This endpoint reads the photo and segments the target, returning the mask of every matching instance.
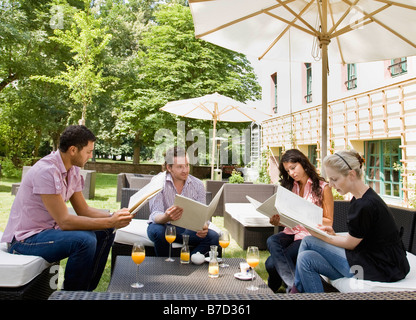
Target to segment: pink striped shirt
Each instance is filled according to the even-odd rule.
[[[300,240],[304,238],[306,236],[310,235],[306,228],[305,229],[302,225],[298,225],[293,228],[285,227],[283,231],[285,234],[294,235],[295,235],[294,240]],[[304,189],[303,198],[317,205],[318,205],[319,201],[316,196],[312,193],[312,179],[309,178],[306,184]],[[298,195],[299,195],[300,189],[299,183],[295,181],[293,186],[292,191]],[[320,186],[322,190],[322,194],[325,187],[328,183],[324,181],[320,181]],[[322,200],[319,206],[322,207]]]
[[[80,174],[80,167],[73,166],[67,171],[63,162],[59,151],[55,151],[41,159],[27,172],[22,181],[12,206],[8,222],[1,241],[10,243],[14,237],[19,241],[25,239],[46,229],[59,228],[56,222],[49,213],[43,203],[41,196],[43,194],[60,194],[65,202],[69,200],[75,192],[81,192],[84,186],[84,182],[83,178]]]

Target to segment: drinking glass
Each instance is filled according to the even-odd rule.
[[[175,226],[168,224],[165,231],[165,238],[168,243],[169,241],[169,258],[168,258],[164,261],[171,262],[175,261],[175,260],[171,258],[171,253],[172,243],[175,241],[176,237],[176,230]]]
[[[131,284],[131,287],[136,288],[141,288],[144,286],[143,284],[138,282],[139,272],[139,265],[144,261],[145,257],[145,248],[143,244],[139,242],[135,242],[137,243],[134,243],[131,255],[133,262],[136,263],[137,267],[136,276],[136,282]]]
[[[250,246],[247,248],[247,252],[246,259],[247,263],[249,264],[252,269],[252,280],[251,278],[252,283],[251,286],[247,287],[248,290],[258,290],[258,287],[257,287],[253,285],[254,275],[254,269],[259,263],[259,252],[258,247],[254,246]]]
[[[220,265],[220,267],[229,267],[229,265],[225,263],[225,259],[224,256],[225,252],[225,248],[229,246],[230,242],[230,236],[228,231],[226,230],[224,231],[222,231],[219,238],[219,244],[222,248],[222,262]]]

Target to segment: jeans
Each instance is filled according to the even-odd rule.
[[[213,230],[209,229],[206,238],[201,238],[197,236],[195,231],[190,230],[186,229],[176,226],[176,238],[174,242],[179,243],[183,243],[182,234],[189,234],[189,246],[195,246],[191,253],[192,254],[199,252],[203,254],[209,252],[211,245],[219,245],[219,237],[218,233]],[[150,223],[147,230],[148,236],[150,240],[154,242],[155,252],[156,256],[168,256],[169,250],[169,243],[165,239],[165,233],[166,225],[154,223]]]
[[[97,287],[106,264],[107,258],[115,236],[113,229],[109,229],[96,231],[64,231],[57,229],[48,229],[41,232],[21,241],[17,241],[14,239],[10,246],[9,251],[11,253],[40,256],[50,263],[58,261],[62,259],[68,258],[65,271],[63,289],[74,291],[78,290],[91,291]]]
[[[294,241],[294,235],[290,235],[280,232],[271,236],[267,240],[267,247],[271,255],[267,258],[265,265],[269,274],[268,283],[269,287],[275,292],[279,289],[282,284],[282,279],[290,291],[291,286],[293,286],[295,273],[295,267],[298,251],[301,241],[299,240]]]
[[[329,279],[334,280],[343,277],[351,278],[354,274],[350,272],[350,267],[346,257],[345,249],[329,244],[313,236],[307,236],[302,241],[299,251],[296,267],[295,280],[294,284],[299,292],[307,292],[311,293],[324,291],[320,275],[327,276]]]

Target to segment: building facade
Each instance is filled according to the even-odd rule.
[[[330,65],[328,81],[328,148],[327,153],[332,153],[344,149],[354,149],[366,158],[365,173],[365,182],[384,198],[387,203],[408,206],[415,204],[416,130],[416,57],[403,57],[392,60],[357,64],[337,65]],[[272,181],[277,182],[277,167],[281,153],[290,148],[299,148],[319,169],[321,165],[320,153],[321,137],[321,62],[311,63],[294,62],[290,63],[266,61],[254,63],[263,89],[262,110],[274,114],[271,119],[263,122],[261,126],[262,150],[270,151],[269,165]]]

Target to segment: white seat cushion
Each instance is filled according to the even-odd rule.
[[[142,242],[146,246],[153,247],[154,243],[150,240],[147,234],[148,220],[140,219],[133,219],[129,225],[123,228],[117,230],[114,242],[122,244],[131,245],[138,241]],[[212,223],[210,223],[209,228],[219,233],[221,230]],[[182,246],[182,244],[173,242],[172,247],[174,248],[178,248]]]
[[[238,221],[245,227],[272,227],[274,226],[269,222],[270,218],[266,216],[257,211],[254,206],[250,203],[225,203],[225,211]]]
[[[20,287],[28,283],[50,266],[51,264],[42,258],[38,256],[21,255],[17,254],[11,254],[7,252],[7,243],[0,243],[0,287]],[[0,239],[3,233],[0,232]]]
[[[416,291],[416,256],[411,253],[407,252],[407,258],[410,266],[410,270],[406,277],[400,281],[394,282],[383,282],[364,280],[360,280],[353,278],[342,278],[334,280],[327,280],[331,285],[341,292],[372,292],[395,291]]]
[[[154,246],[154,244],[148,237],[147,233],[147,229],[148,225],[147,220],[141,219],[133,219],[129,225],[123,228],[117,230],[114,242],[122,244],[132,245],[139,240],[143,245],[148,246]],[[177,243],[173,243],[171,247],[181,247],[181,244]]]

